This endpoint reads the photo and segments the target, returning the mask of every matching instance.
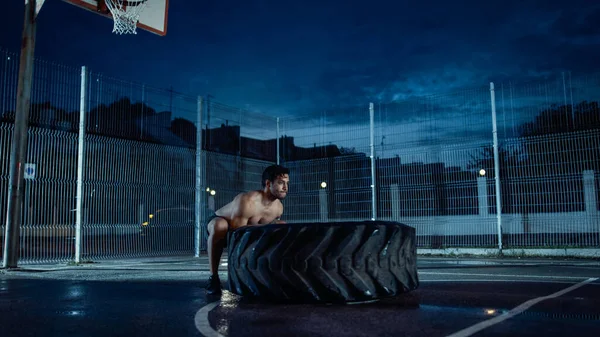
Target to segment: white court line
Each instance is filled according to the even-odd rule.
[[[211,327],[208,319],[208,315],[211,310],[218,305],[219,305],[220,301],[216,301],[211,303],[210,303],[203,307],[196,313],[194,321],[195,321],[195,325],[197,329],[203,336],[208,337],[225,337],[216,331]]]
[[[551,279],[570,279],[583,280],[589,278],[588,276],[575,277],[573,276],[559,276],[537,275],[523,275],[501,274],[489,274],[467,273],[463,273],[441,272],[418,272],[418,274],[427,275],[447,275],[466,276],[470,276],[493,277],[500,277],[523,278],[538,278],[542,279],[546,278]]]
[[[208,318],[208,313],[221,303],[219,300],[208,304],[200,309],[195,316],[195,325],[199,332],[206,337],[225,337],[219,333],[211,327]],[[524,308],[521,312],[532,306],[542,300],[559,296],[565,293],[573,290],[593,281],[597,280],[597,278],[590,278],[585,281],[548,296],[544,297],[540,297],[530,301],[526,302],[520,306],[508,312],[506,315],[510,314],[514,311],[532,301],[538,300],[537,302],[529,304],[526,308]],[[536,282],[535,280],[512,280],[490,279],[439,279],[437,280],[420,280],[421,283],[434,282],[515,282]],[[450,336],[457,337],[470,336],[467,334],[461,335],[457,333],[467,330],[466,328]],[[567,283],[565,282],[547,280],[549,281],[537,281],[537,282],[548,283]],[[462,275],[467,275],[469,274],[449,273],[443,273],[441,274]],[[517,314],[515,312],[512,316],[504,318],[501,320],[507,319]],[[500,318],[505,316],[499,316],[491,320]],[[479,276],[485,274],[472,274]],[[494,274],[491,274],[491,276],[498,276]],[[489,322],[487,320],[481,323]],[[480,330],[478,330],[471,333],[472,334]],[[436,273],[427,273],[430,274],[438,274]],[[476,325],[471,328],[478,326]]]
[[[526,302],[525,302],[502,315],[479,323],[449,335],[448,337],[465,337],[470,336],[480,331],[517,315],[523,312],[538,303],[547,299],[550,299],[558,297],[583,286],[591,282],[598,280],[598,278],[590,278],[586,280],[569,287],[562,290],[546,296],[535,298]]]
[[[209,312],[219,305],[220,301],[216,301],[208,304],[203,307],[196,313],[195,318],[195,325],[197,329],[203,336],[208,337],[225,337],[219,333],[211,327],[209,322],[208,317]],[[471,280],[463,279],[459,280],[453,279],[439,279],[437,280],[420,280],[421,283],[428,282],[494,282],[515,282],[510,280],[480,279],[475,279]],[[554,282],[552,281],[546,281],[549,282]]]

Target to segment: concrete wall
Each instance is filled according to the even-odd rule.
[[[553,213],[505,214],[500,217],[503,234],[527,234],[560,233],[572,234],[583,233],[600,233],[600,220],[597,205],[597,195],[594,171],[584,171],[582,177],[584,184],[585,212]],[[487,182],[485,177],[479,177],[477,182],[478,186],[479,215],[407,217],[400,217],[399,202],[400,198],[397,185],[390,185],[390,196],[392,207],[391,217],[378,217],[378,220],[397,221],[417,228],[417,235],[438,235],[443,236],[466,235],[493,235],[497,234],[498,219],[496,215],[489,212]],[[319,194],[319,211],[320,217],[312,220],[317,221],[363,221],[368,219],[328,219],[327,214],[327,193],[322,189]]]

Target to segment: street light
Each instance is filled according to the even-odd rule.
[[[321,187],[322,188],[326,188],[327,187],[327,183],[323,181],[323,183],[322,181],[320,185]]]

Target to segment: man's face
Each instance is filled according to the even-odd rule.
[[[289,185],[289,175],[287,174],[282,174],[284,175],[279,175],[270,185],[270,193],[278,199],[284,199],[286,196],[288,191]]]

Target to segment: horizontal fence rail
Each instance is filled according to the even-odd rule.
[[[419,248],[473,247],[498,248],[543,248],[574,247],[597,248],[600,244],[600,152],[600,75],[574,76],[568,73],[529,83],[499,82],[473,89],[386,102],[377,102],[280,118],[221,103],[212,96],[200,97],[111,77],[91,70],[83,69],[35,59],[26,161],[35,168],[26,178],[20,241],[20,263],[79,261],[150,256],[195,255],[206,250],[206,218],[244,191],[262,189],[262,170],[277,162],[290,169],[290,190],[284,202],[283,220],[290,222],[344,222],[374,219],[401,222],[416,228]],[[0,211],[4,219],[0,225],[0,255],[4,247],[10,149],[15,118],[19,55],[0,49]],[[78,178],[79,158],[83,164]]]

